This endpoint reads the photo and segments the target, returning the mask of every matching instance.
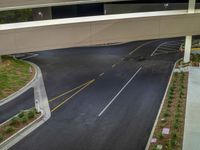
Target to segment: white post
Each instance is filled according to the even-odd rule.
[[[190,56],[192,45],[192,35],[188,35],[190,36],[186,36],[185,41],[185,46],[184,59],[184,63],[188,63],[190,60]],[[188,13],[195,13],[196,0],[189,0],[188,9]]]
[[[184,63],[188,63],[190,60],[190,56],[192,45],[192,36],[186,36],[185,41],[184,55]]]
[[[195,12],[196,0],[189,0],[188,13],[194,13]]]

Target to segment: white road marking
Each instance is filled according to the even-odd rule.
[[[161,47],[161,49],[171,51],[178,51],[178,49],[168,48],[170,47]],[[159,49],[159,51],[160,51],[160,50]]]
[[[153,56],[154,54],[163,43],[159,44],[161,45],[157,45],[159,46],[154,50],[150,56]]]
[[[142,68],[141,66],[136,72],[130,79],[123,87],[113,98],[105,107],[98,115],[99,118],[106,110],[114,101],[120,94],[127,86],[139,72]]]
[[[101,73],[100,75],[99,73],[99,76],[103,76],[104,74],[105,73]]]
[[[22,60],[24,60],[30,58],[36,57],[40,54],[33,54],[33,55],[22,58]]]
[[[148,41],[150,42],[145,42],[145,43],[139,46],[130,52],[129,55],[133,54],[134,52],[146,45],[150,43],[154,42],[156,41]]]
[[[160,47],[163,46],[164,49],[164,47],[168,47],[166,46],[174,43],[175,44],[176,42],[177,45],[180,44],[179,42],[175,41],[168,41],[170,42],[166,42],[162,43],[159,45],[158,46],[152,53],[150,56],[153,56]],[[170,48],[172,50],[176,50],[171,48]],[[165,48],[165,49],[166,49],[167,48]]]

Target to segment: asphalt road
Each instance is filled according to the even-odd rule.
[[[29,60],[35,63],[41,67],[49,100],[53,100],[50,104],[52,112],[52,118],[10,149],[17,150],[71,150],[144,150],[160,105],[175,61],[183,55],[179,52],[175,51],[166,52],[151,56],[153,52],[156,54],[155,49],[164,42],[169,41],[176,41],[180,43],[179,39],[167,39],[163,40],[135,42],[114,46],[74,48],[59,50],[55,50],[40,52],[38,56]],[[70,91],[56,99],[54,97],[59,96],[67,91]]]
[[[28,109],[34,107],[34,97],[33,90],[32,88],[30,89],[23,94],[17,97],[15,100],[11,101],[8,103],[0,107],[0,124],[4,122],[21,111],[22,110]]]

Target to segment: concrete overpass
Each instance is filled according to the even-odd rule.
[[[126,1],[128,0],[1,0],[0,3],[0,11],[9,10],[23,9],[28,8],[35,8],[44,7],[59,6],[66,5],[83,4],[94,3],[103,2]]]
[[[96,45],[100,44],[122,42],[127,42],[137,40],[165,38],[183,36],[187,36],[186,40],[185,49],[185,62],[189,61],[189,56],[191,48],[191,35],[200,35],[200,10],[194,10],[195,6],[195,0],[191,0],[189,4],[189,10],[171,11],[166,11],[137,13],[110,15],[87,17],[72,18],[29,22],[8,24],[0,25],[0,55],[4,55],[8,54],[28,52],[38,51],[61,48],[84,46]]]

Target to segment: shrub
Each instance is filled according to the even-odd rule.
[[[173,125],[174,128],[177,129],[178,129],[179,125],[179,122],[175,122]]]
[[[4,138],[3,134],[1,132],[0,134],[0,140],[1,142]]]
[[[181,106],[182,105],[178,104],[177,107],[180,108]]]
[[[167,107],[170,108],[171,106],[172,105],[168,103]]]
[[[178,111],[175,116],[177,118],[179,118],[181,115]]]
[[[176,146],[176,140],[174,139],[173,138],[170,142],[172,147]]]
[[[19,119],[17,117],[13,117],[15,118],[12,118],[10,124],[8,125],[12,126],[15,126],[19,124]]]
[[[170,116],[168,112],[166,112],[168,111],[164,112],[164,117],[166,117]]]
[[[31,119],[35,117],[35,112],[32,110],[28,111],[28,114],[27,115],[29,119]]]
[[[24,116],[19,120],[23,123],[27,123],[28,119],[27,116]]]
[[[163,139],[163,135],[161,131],[158,136],[159,139]]]
[[[18,115],[19,118],[21,118],[25,116],[25,115],[24,111],[21,111]]]
[[[178,133],[174,132],[172,134],[172,139],[176,139],[177,138],[177,134]]]
[[[4,128],[4,132],[7,134],[8,134],[14,131],[14,128],[11,126],[7,126]]]
[[[168,104],[172,104],[174,102],[172,100],[168,100]]]

